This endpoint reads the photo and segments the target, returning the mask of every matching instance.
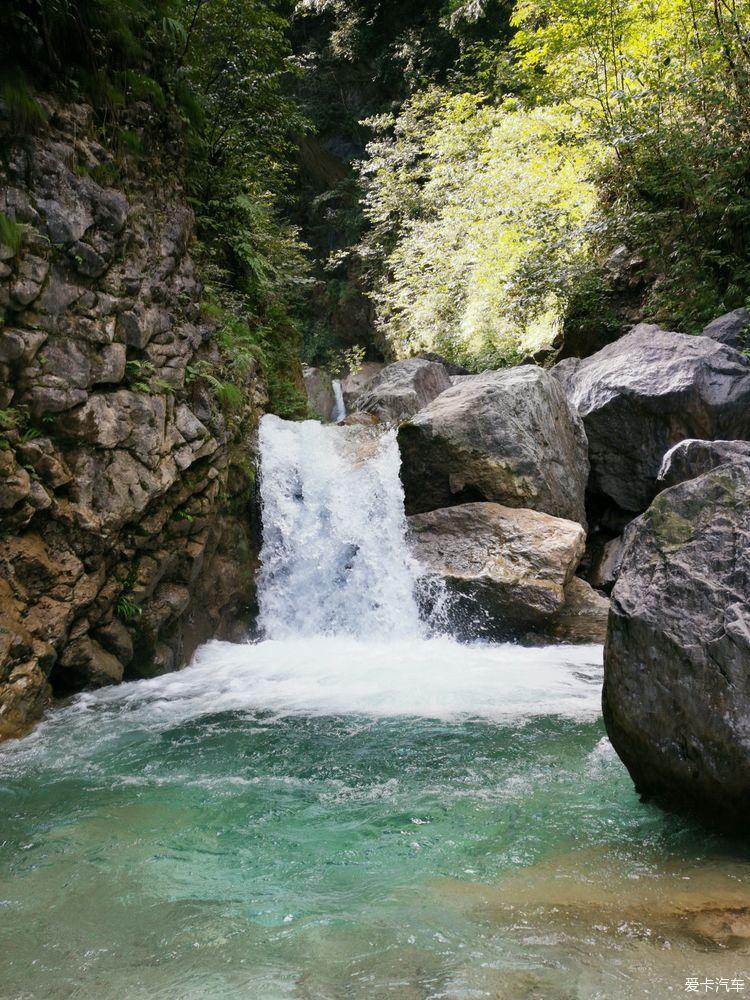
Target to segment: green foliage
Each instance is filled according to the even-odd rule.
[[[116,134],[116,145],[124,152],[137,156],[143,153],[143,141],[141,136],[135,131],[126,129],[119,129]]]
[[[125,381],[133,391],[152,394],[171,395],[174,390],[172,385],[163,379],[156,376],[154,366],[150,361],[142,359],[131,359],[126,362],[125,371]]]
[[[376,265],[375,299],[381,330],[400,356],[434,349],[461,363],[480,368],[515,363],[526,353],[550,342],[557,331],[573,288],[584,266],[588,244],[588,222],[596,200],[588,175],[599,149],[583,133],[575,119],[556,107],[527,108],[513,100],[496,107],[481,95],[457,94],[431,89],[406,104],[397,121],[385,118],[372,122],[378,133],[365,168],[366,210],[372,227],[359,252]]]
[[[647,316],[674,327],[698,332],[709,318],[747,302],[750,291],[750,0],[723,0],[704,4],[681,0],[517,0],[511,21],[516,33],[508,46],[500,28],[494,43],[484,35],[464,49],[447,86],[419,85],[395,114],[375,116],[370,123],[376,133],[362,167],[368,228],[357,249],[370,271],[380,331],[400,355],[428,346],[472,367],[509,363],[549,341],[562,324],[617,332],[620,322],[604,265],[619,247],[642,260],[648,292],[643,306]],[[454,13],[462,18],[471,5],[456,4]]]
[[[600,200],[595,237],[601,259],[621,242],[642,255],[651,274],[659,276],[646,306],[651,317],[697,331],[713,315],[742,304],[750,293],[750,147],[747,140],[750,134],[750,4],[745,0],[699,3],[694,0],[591,0],[523,0],[517,4],[515,47],[536,100],[560,102],[583,120],[585,127],[609,152],[596,176]]]
[[[16,408],[7,408],[5,409],[0,409],[0,430],[12,430],[18,427],[18,426],[21,421],[21,414]]]
[[[9,122],[12,131],[18,133],[33,132],[46,122],[46,115],[42,107],[35,98],[27,81],[18,70],[7,70],[5,77],[0,76],[0,103]]]
[[[18,254],[22,245],[24,230],[23,226],[8,218],[4,213],[0,212],[0,245],[4,246],[11,250],[15,256]]]
[[[36,425],[26,404],[20,406],[0,409],[0,433],[4,432],[8,435],[11,431],[15,440],[26,442],[42,437],[45,433],[45,429]],[[7,437],[2,437],[7,446]],[[42,423],[48,422],[42,417]]]
[[[364,345],[355,345],[349,348],[339,349],[330,353],[326,360],[325,368],[334,379],[340,378],[347,374],[356,374],[361,371],[365,361],[366,349]]]
[[[138,605],[128,595],[121,595],[117,601],[115,607],[115,612],[118,618],[126,624],[130,624],[142,615],[142,608]]]

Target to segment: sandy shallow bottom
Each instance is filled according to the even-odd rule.
[[[640,802],[606,739],[598,712],[602,652],[596,648],[526,650],[508,646],[468,648],[445,642],[372,646],[323,640],[242,647],[211,644],[187,672],[84,697],[57,711],[33,736],[0,749],[0,996],[18,998],[352,998],[608,998],[684,995],[688,977],[712,983],[711,994],[730,995],[722,981],[750,984],[750,851]]]

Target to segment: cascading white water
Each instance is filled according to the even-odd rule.
[[[340,380],[333,380],[332,385],[335,401],[331,417],[331,421],[335,424],[341,422],[346,416],[346,409],[341,382]]]
[[[406,548],[403,492],[399,477],[400,457],[394,431],[363,427],[335,427],[311,421],[293,423],[268,415],[261,420],[260,443],[264,536],[259,583],[260,629],[267,639],[344,635],[370,639],[414,638],[422,633],[415,595],[416,573]]]

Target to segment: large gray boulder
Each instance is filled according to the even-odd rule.
[[[327,422],[331,420],[335,404],[335,398],[331,376],[322,369],[303,365],[302,370],[305,388],[310,409],[320,420]]]
[[[713,340],[664,331],[655,326],[643,324],[589,358],[568,358],[551,369],[582,417],[588,437],[592,492],[604,495],[625,510],[640,513],[648,506],[656,491],[656,481],[663,456],[671,446],[688,437],[739,439],[750,439],[750,367],[741,354]]]
[[[717,466],[743,458],[750,458],[750,441],[709,441],[697,439],[685,439],[669,450],[663,458],[657,479],[657,486],[661,489],[667,488],[697,477]]]
[[[735,349],[739,350],[748,347],[747,336],[750,329],[750,312],[745,308],[739,308],[714,320],[702,331],[702,336],[708,337]]]
[[[445,369],[447,374],[451,377],[465,376],[470,374],[469,370],[463,366],[450,361],[438,353],[426,351],[422,351],[416,357],[441,364]]]
[[[355,372],[347,374],[341,381],[342,392],[347,413],[351,412],[360,396],[369,383],[387,366],[381,362],[365,362]]]
[[[626,549],[620,575],[613,591],[606,650],[603,701],[605,722],[612,743],[629,770],[639,791],[681,808],[696,808],[721,821],[744,822],[750,817],[750,460],[738,460],[660,493],[647,511],[626,530]]]
[[[450,379],[443,364],[419,358],[412,358],[389,365],[370,380],[356,402],[355,409],[360,412],[371,413],[384,423],[397,424],[416,413],[451,386]]]
[[[408,421],[399,430],[407,513],[418,513],[469,501],[494,501],[512,507],[527,508],[585,524],[584,495],[588,472],[587,445],[582,423],[556,380],[544,370],[534,366],[523,366],[463,378]]]
[[[454,601],[449,602],[451,624],[470,636],[506,637],[518,631],[519,626],[538,626],[550,621],[564,608],[567,589],[585,547],[585,534],[580,524],[531,510],[511,508],[493,503],[470,503],[411,516],[408,520],[410,548],[413,556],[425,572],[442,580]]]

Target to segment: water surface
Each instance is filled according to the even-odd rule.
[[[462,647],[445,640],[365,644],[353,639],[318,639],[235,646],[211,643],[188,671],[76,698],[26,739],[0,749],[0,952],[4,957],[0,995],[18,998],[340,998],[619,997],[683,995],[686,976],[734,977],[748,972],[748,859],[731,845],[640,802],[605,738],[598,712],[601,651],[595,647],[531,650],[510,646]]]

